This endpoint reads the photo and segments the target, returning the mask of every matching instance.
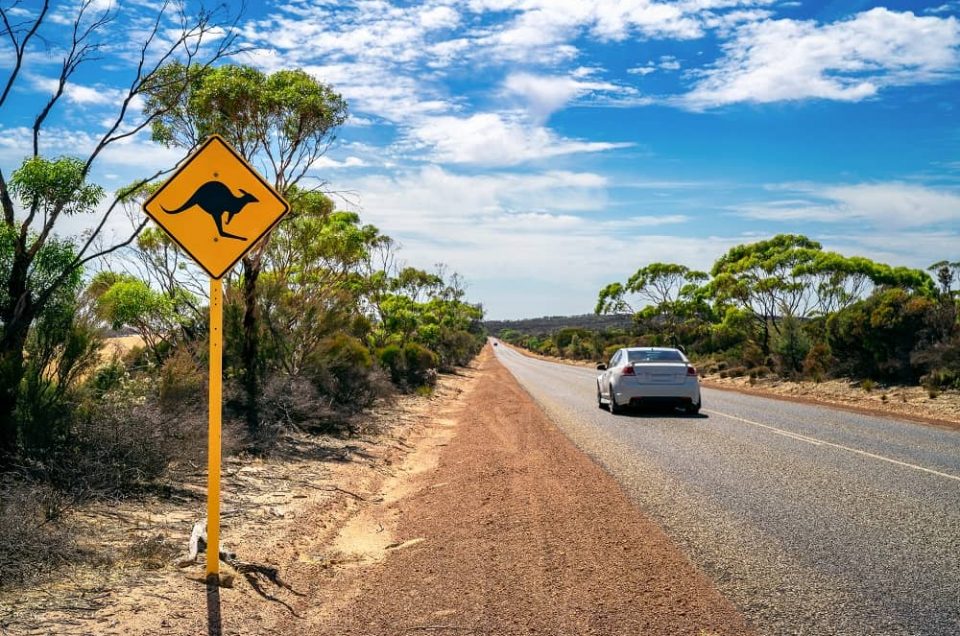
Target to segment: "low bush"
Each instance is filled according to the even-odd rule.
[[[406,390],[412,390],[422,386],[433,386],[436,382],[438,362],[437,356],[427,348],[415,343],[408,343],[404,345],[388,345],[377,352],[378,359],[382,367],[389,372],[392,381],[400,388]]]
[[[343,333],[339,333],[323,340],[305,363],[304,375],[311,380],[322,398],[337,410],[347,413],[355,413],[371,405],[384,391],[382,378],[374,367],[373,358],[365,345],[358,339]]]
[[[812,378],[828,376],[830,371],[835,366],[836,362],[828,345],[824,343],[817,343],[811,347],[804,359],[802,365],[803,374]]]
[[[201,405],[204,398],[204,391],[206,387],[206,374],[197,363],[194,357],[187,348],[183,347],[178,349],[164,361],[159,370],[158,395],[161,407],[176,407],[181,408],[188,404]]]
[[[9,474],[0,484],[0,589],[14,585],[21,585],[79,557],[82,553],[71,537],[70,526],[62,522],[62,515],[72,502],[67,495],[47,485],[19,480]]]
[[[72,415],[69,433],[61,442],[26,457],[26,469],[34,476],[78,498],[117,497],[135,493],[162,476],[173,461],[202,463],[206,448],[207,410],[200,403],[161,404],[150,379],[124,376],[112,390],[101,392],[88,385],[88,394]],[[89,383],[95,385],[98,379],[94,378]]]

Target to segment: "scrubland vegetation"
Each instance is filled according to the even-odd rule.
[[[99,153],[141,131],[150,131],[154,140],[187,153],[214,132],[227,139],[290,202],[292,212],[224,279],[224,414],[228,452],[269,453],[286,430],[350,435],[356,431],[357,414],[395,392],[429,391],[439,373],[467,363],[482,347],[481,306],[467,302],[462,279],[439,265],[430,271],[402,265],[394,242],[353,212],[341,211],[309,171],[347,119],[347,103],[331,88],[298,69],[269,74],[223,61],[235,50],[233,38],[222,31],[231,17],[214,13],[171,15],[176,5],[164,8],[143,44],[144,60],[132,73],[129,92],[100,141],[84,156],[45,156],[41,135],[48,114],[61,106],[63,88],[77,68],[97,58],[116,11],[82,3],[65,56],[58,92],[38,106],[33,132],[34,152],[19,165],[0,172],[0,425],[0,587],[16,583],[51,566],[83,555],[70,542],[68,511],[85,500],[159,494],[178,466],[201,464],[205,455],[208,315],[207,280],[162,230],[149,226],[138,206],[162,182],[163,174],[148,175],[111,195],[89,179]],[[0,99],[0,113],[18,80],[30,39],[61,28],[41,11],[6,28],[18,54]],[[140,344],[121,354],[106,355],[105,339],[116,334],[136,335]],[[70,217],[86,217],[90,230],[79,236],[65,235],[62,228]],[[131,220],[129,234],[119,237],[103,230],[125,211]],[[143,110],[128,108],[135,99]]]
[[[630,328],[598,330],[570,328],[540,333],[507,328],[498,334],[504,340],[542,354],[582,360],[606,360],[621,346],[681,346],[698,364],[702,373],[733,377],[778,375],[787,378],[820,380],[845,376],[872,387],[875,383],[923,384],[933,394],[946,388],[960,388],[960,262],[944,260],[931,265],[927,271],[891,266],[860,257],[850,257],[823,250],[821,244],[800,235],[782,235],[732,248],[715,263],[709,273],[692,270],[680,264],[654,263],[641,268],[626,281],[611,283],[599,291],[596,314],[629,314],[634,322]]]

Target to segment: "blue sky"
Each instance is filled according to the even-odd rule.
[[[471,298],[483,303],[491,319],[591,312],[599,288],[653,261],[678,262],[705,269],[730,246],[784,232],[804,233],[834,250],[922,268],[939,259],[960,259],[960,127],[956,110],[960,87],[960,2],[709,0],[430,0],[423,2],[373,0],[361,2],[252,2],[241,24],[241,39],[251,49],[237,60],[268,71],[300,66],[345,95],[353,117],[336,144],[313,170],[346,208],[357,210],[402,245],[401,260],[423,268],[442,262],[465,276]],[[56,154],[87,144],[102,124],[127,69],[123,47],[117,45],[102,62],[80,73],[58,112],[44,151]],[[29,110],[48,90],[55,50],[30,66],[14,103],[0,118],[0,164],[6,172],[22,158]],[[156,147],[142,136],[112,151],[97,165],[96,178],[110,189],[156,167],[173,164],[182,153]],[[120,16],[135,27],[137,10],[152,0],[136,0]],[[0,70],[10,61],[0,47]]]

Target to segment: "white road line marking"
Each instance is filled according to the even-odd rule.
[[[779,434],[816,445],[824,445],[879,460],[957,481],[960,481],[960,476],[950,474],[876,454],[812,437],[787,431],[776,427],[720,412],[704,409],[705,412],[767,429]]]

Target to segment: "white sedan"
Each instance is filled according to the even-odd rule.
[[[688,414],[697,414],[701,407],[701,397],[697,371],[682,352],[676,348],[653,347],[632,347],[619,349],[613,356],[608,364],[598,364],[597,369],[604,372],[597,377],[597,398],[600,408],[608,406],[611,413],[620,414],[627,406],[666,404],[683,407]]]

